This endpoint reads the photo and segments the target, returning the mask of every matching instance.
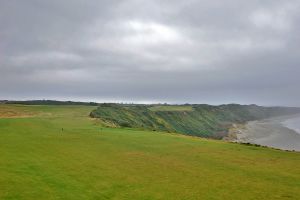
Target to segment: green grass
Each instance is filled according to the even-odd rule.
[[[202,139],[174,134],[113,128],[101,128],[96,120],[89,119],[88,114],[96,107],[82,106],[34,106],[0,105],[0,110],[24,112],[31,113],[30,117],[14,118],[0,118],[0,199],[20,199],[24,200],[41,199],[68,199],[72,200],[93,199],[117,199],[144,200],[160,199],[164,200],[223,199],[250,199],[299,199],[300,193],[300,153],[283,151],[265,148],[228,143],[221,141]]]
[[[192,106],[176,105],[164,105],[162,106],[154,106],[150,108],[150,110],[155,112],[158,111],[181,111],[181,112],[185,111],[189,112],[187,111],[193,111],[193,107]]]

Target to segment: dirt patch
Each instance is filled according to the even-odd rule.
[[[35,115],[25,114],[13,112],[6,112],[4,113],[0,112],[0,118],[22,118],[31,117]]]
[[[231,124],[233,125],[229,128],[227,136],[222,139],[226,141],[231,141],[236,142],[238,138],[237,139],[237,134],[240,134],[242,129],[243,131],[245,128],[245,124]]]
[[[35,116],[36,114],[32,112],[16,108],[12,107],[0,106],[0,118],[23,118]]]

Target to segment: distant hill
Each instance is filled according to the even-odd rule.
[[[161,131],[176,132],[196,136],[215,138],[221,138],[227,135],[227,132],[230,126],[234,123],[244,123],[248,121],[261,119],[283,115],[300,113],[300,108],[282,107],[265,107],[254,105],[246,105],[232,104],[216,106],[203,104],[183,105],[147,105],[125,104],[105,104],[100,104],[98,108],[90,113],[90,116],[94,118],[99,118],[104,124],[108,126],[137,128]]]
[[[20,101],[16,101],[0,100],[0,103],[11,104],[31,105],[78,105],[97,106],[98,104],[99,103],[91,102],[83,102],[69,101],[65,101],[47,100],[32,100]]]

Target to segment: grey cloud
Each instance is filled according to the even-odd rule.
[[[177,0],[150,1],[132,0],[121,1],[103,0],[99,1],[69,0],[40,1],[34,0],[22,1],[0,1],[0,98],[28,99],[43,98],[106,101],[165,102],[176,103],[211,103],[215,104],[235,102],[240,103],[254,103],[266,105],[293,105],[300,106],[300,100],[298,74],[300,74],[299,60],[300,52],[299,29],[300,16],[299,12],[300,0],[257,1],[217,0],[212,1],[196,0],[181,1]]]

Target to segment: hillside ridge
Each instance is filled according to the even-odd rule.
[[[229,104],[216,106],[204,104],[195,104],[173,105],[164,104],[160,105],[155,104],[151,105],[102,103],[98,105],[100,106],[89,114],[93,118],[97,118],[101,120],[103,124],[109,127],[118,127],[137,128],[156,131],[160,131],[175,132],[189,135],[221,139],[227,135],[229,129],[233,123],[244,123],[248,121],[259,120],[271,117],[286,115],[295,114],[300,112],[300,108],[286,107],[266,107],[254,105],[249,105]]]

